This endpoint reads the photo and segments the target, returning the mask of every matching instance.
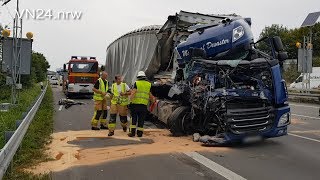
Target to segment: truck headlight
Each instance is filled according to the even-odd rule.
[[[241,26],[238,27],[234,29],[233,30],[233,37],[232,42],[234,42],[241,38],[244,34],[244,28]]]
[[[283,114],[279,120],[278,125],[278,127],[280,127],[284,126],[289,125],[291,120],[291,116],[290,112]]]

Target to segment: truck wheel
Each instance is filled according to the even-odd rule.
[[[188,134],[190,130],[191,119],[190,116],[190,107],[185,106],[181,106],[174,110],[173,112],[168,119],[168,124],[170,131],[171,132],[173,136],[182,136]]]

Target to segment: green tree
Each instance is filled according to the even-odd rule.
[[[283,26],[284,25],[273,24],[273,25],[265,27],[260,34],[260,38],[264,37],[268,37],[279,36],[282,40],[285,49],[288,53],[289,60],[290,59],[297,59],[297,50],[298,52],[296,45],[297,42],[303,43],[303,40],[304,36],[309,36],[310,28],[308,27],[289,29]],[[315,57],[319,57],[320,55],[320,23],[316,23],[312,28],[313,36],[312,35],[313,45],[313,56]],[[271,49],[268,46],[266,42],[261,42],[263,43],[259,43],[258,48],[266,52],[270,52]]]
[[[40,82],[45,80],[46,78],[47,69],[51,67],[50,66],[44,55],[41,53],[36,52],[32,52],[32,61],[31,74],[22,76],[22,81],[25,86],[29,86],[33,84],[34,83]]]
[[[267,37],[271,37],[278,36],[281,38],[284,45],[284,48],[287,49],[288,40],[290,39],[289,34],[289,30],[285,27],[283,25],[273,24],[270,26],[268,26],[264,28],[260,34],[259,38]],[[269,46],[267,41],[262,41],[264,42],[259,43],[257,47],[261,50],[270,54],[271,54],[271,49]]]

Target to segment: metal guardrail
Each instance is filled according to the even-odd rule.
[[[1,150],[0,155],[0,179],[2,179],[13,158],[21,143],[37,111],[38,110],[41,103],[46,92],[48,85],[47,85],[42,92],[37,100],[33,106],[25,116],[21,123],[18,127],[14,132],[10,139]]]
[[[320,90],[318,89],[298,89],[288,88],[288,92],[289,98],[293,99],[306,100],[320,101]]]
[[[309,93],[316,94],[320,94],[320,89],[298,89],[292,88],[288,88],[286,89],[290,92],[296,92]]]

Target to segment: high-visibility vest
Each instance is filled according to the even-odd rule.
[[[99,83],[99,90],[102,92],[107,92],[108,86],[108,81],[106,81],[106,87],[104,81],[100,78],[98,79]],[[98,93],[95,93],[94,91],[93,99],[96,100],[100,101],[104,99],[103,95]]]
[[[111,102],[113,104],[118,104],[122,106],[125,106],[129,104],[129,97],[127,96],[121,96],[119,93],[117,83],[113,83],[112,86],[111,91],[113,94],[113,96]],[[126,83],[121,83],[121,92],[124,93],[126,92],[126,85],[127,87]]]
[[[151,87],[151,83],[147,81],[143,80],[139,80],[135,82],[137,83],[136,84],[137,90],[132,100],[132,104],[139,104],[148,105],[149,101]]]

